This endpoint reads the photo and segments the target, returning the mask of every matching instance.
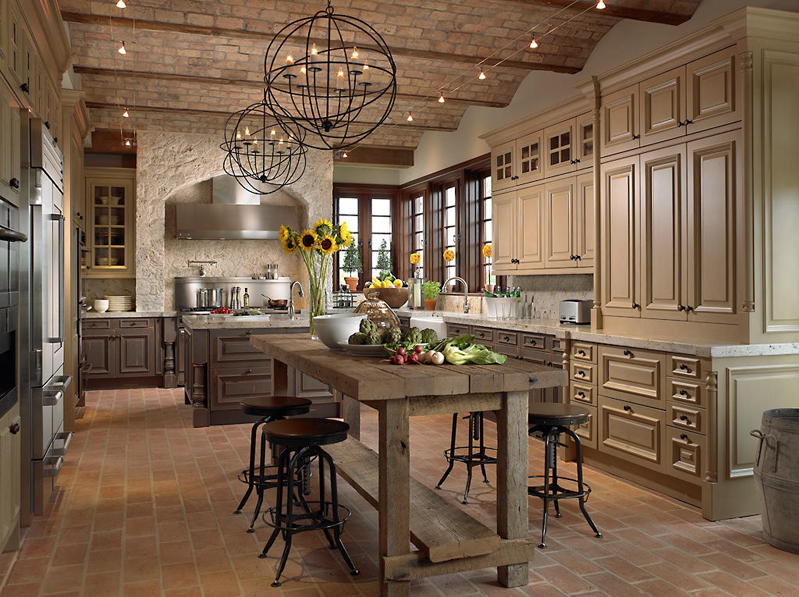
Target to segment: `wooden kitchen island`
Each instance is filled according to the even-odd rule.
[[[350,437],[343,443],[325,447],[335,460],[338,471],[379,513],[379,535],[381,595],[390,596],[410,595],[410,580],[420,578],[497,566],[499,582],[509,588],[528,584],[528,564],[533,558],[536,541],[528,539],[528,448],[527,421],[529,390],[566,385],[567,372],[511,359],[503,366],[394,366],[386,360],[352,356],[328,350],[321,342],[288,334],[252,336],[251,344],[273,359],[273,379],[286,379],[281,370],[290,367],[329,385],[344,396],[344,417],[351,426]],[[410,476],[409,417],[472,411],[495,411],[497,422],[497,531],[488,528]],[[378,410],[378,453],[360,443],[360,403]],[[274,387],[277,394],[287,389]],[[411,542],[418,548],[415,552],[410,549]]]

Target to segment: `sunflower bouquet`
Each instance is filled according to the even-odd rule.
[[[285,254],[299,253],[307,269],[309,278],[309,322],[311,335],[314,336],[314,317],[324,314],[325,309],[324,298],[324,288],[333,255],[340,250],[352,244],[353,238],[345,222],[335,225],[324,219],[320,219],[310,228],[301,233],[297,232],[286,226],[280,226],[279,237]]]

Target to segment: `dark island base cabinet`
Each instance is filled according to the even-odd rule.
[[[183,358],[182,368],[185,373],[185,390],[186,403],[193,405],[193,427],[252,422],[254,418],[242,413],[239,402],[245,398],[271,396],[275,387],[286,388],[288,394],[311,399],[314,404],[308,416],[327,417],[336,417],[340,415],[340,403],[328,387],[315,380],[292,369],[279,368],[282,379],[275,379],[275,369],[273,360],[251,346],[250,337],[254,335],[286,333],[307,333],[307,329],[295,328],[284,329],[270,328],[246,330],[196,330],[186,327],[183,336],[181,351]]]
[[[163,362],[160,356],[161,331],[157,318],[132,318],[130,319],[95,319],[83,321],[83,344],[84,356],[87,364],[86,379],[88,389],[98,389],[157,386],[163,384]]]

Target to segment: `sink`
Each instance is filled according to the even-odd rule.
[[[410,326],[419,328],[421,330],[428,328],[432,329],[435,331],[439,338],[445,338],[447,335],[447,326],[441,315],[412,315],[410,319]]]

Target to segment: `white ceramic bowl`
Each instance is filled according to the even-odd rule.
[[[103,313],[107,311],[110,303],[109,300],[98,299],[95,300],[93,305],[96,312]]]
[[[359,331],[360,323],[366,316],[365,314],[345,313],[326,315],[314,317],[314,330],[319,339],[329,348],[340,351],[339,342],[347,342],[351,335]]]

